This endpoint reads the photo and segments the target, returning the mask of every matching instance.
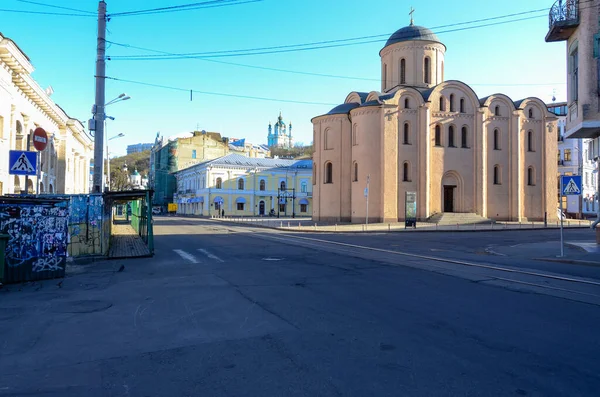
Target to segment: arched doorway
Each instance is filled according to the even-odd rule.
[[[20,180],[19,176],[14,176],[14,193],[16,194],[20,194],[21,192]]]
[[[259,203],[259,215],[265,215],[265,201],[261,200]]]
[[[462,179],[456,171],[448,171],[443,175],[441,186],[441,212],[460,212],[463,210],[462,201],[462,192],[463,186]]]
[[[27,183],[27,193],[29,194],[33,194],[35,193],[34,188],[33,182],[30,178]]]
[[[40,188],[39,186],[40,193],[45,193],[44,188],[44,186],[43,182],[40,182]]]

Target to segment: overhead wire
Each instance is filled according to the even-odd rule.
[[[78,12],[82,13],[93,14],[95,15],[96,13],[92,11],[83,10],[72,8],[43,3],[27,0],[14,0],[18,2],[30,4],[37,5],[54,8],[58,9],[62,9],[72,11]]]
[[[171,12],[185,11],[198,9],[220,7],[237,5],[251,3],[260,2],[264,0],[208,0],[208,1],[172,6],[141,10],[122,12],[110,13],[109,16],[114,17],[133,16],[140,15],[161,14]]]

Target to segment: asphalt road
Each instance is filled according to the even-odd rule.
[[[559,292],[537,293],[535,289],[517,289],[476,274],[449,275],[429,270],[427,260],[399,257],[393,262],[382,253],[363,253],[343,247],[329,248],[318,242],[303,243],[283,233],[264,232],[202,220],[158,217],[155,221],[156,256],[151,259],[105,262],[71,269],[71,275],[58,287],[55,281],[0,290],[0,396],[438,396],[596,396],[600,387],[600,306],[559,297]],[[461,245],[453,234],[425,236],[399,244],[398,249],[424,250],[424,246],[447,248],[455,258],[477,254],[479,244],[471,240]],[[391,247],[392,235],[380,234],[359,240],[362,245]],[[318,235],[318,239],[346,239],[350,237]],[[600,288],[592,283],[585,291],[589,293]],[[525,233],[515,237],[505,236],[527,242]],[[124,263],[124,272],[114,272]]]

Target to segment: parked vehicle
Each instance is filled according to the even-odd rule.
[[[152,210],[152,214],[157,215],[162,213],[162,209],[159,207],[153,207]]]

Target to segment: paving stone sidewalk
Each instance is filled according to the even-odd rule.
[[[112,227],[111,246],[110,244],[109,258],[128,258],[150,256],[150,252],[147,246],[130,224],[113,224]]]

